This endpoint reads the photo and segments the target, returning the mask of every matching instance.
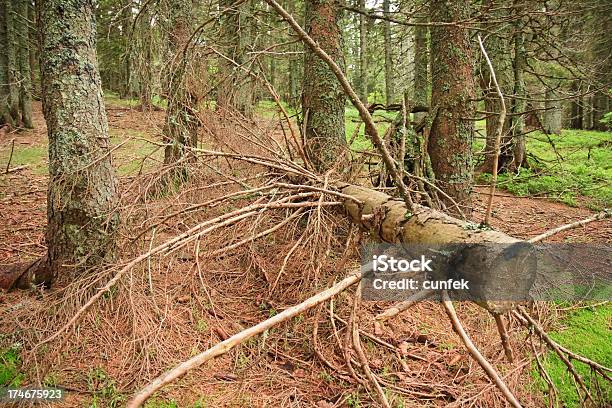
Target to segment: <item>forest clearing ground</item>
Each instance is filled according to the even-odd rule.
[[[196,371],[169,388],[148,407],[186,406],[183,402],[200,400],[203,406],[290,405],[291,401],[322,401],[331,395],[342,397],[351,406],[359,406],[360,394],[342,395],[347,386],[312,358],[311,330],[313,314],[309,313],[282,326]],[[242,327],[261,321],[302,297],[299,288],[291,288],[284,297],[266,297],[266,284],[242,270],[256,268],[264,274],[283,261],[283,256],[293,244],[291,233],[287,239],[275,241],[275,236],[263,243],[248,264],[204,265],[207,285],[214,289],[209,293],[193,287],[184,277],[194,275],[192,259],[176,257],[164,268],[155,266],[154,283],[164,290],[155,301],[159,302],[159,313],[165,313],[169,323],[157,331],[165,347],[159,350],[167,361],[178,361],[217,342],[220,337],[219,332],[234,333]],[[33,108],[36,130],[0,136],[0,170],[6,169],[11,139],[15,138],[15,150],[11,166],[30,165],[25,169],[0,176],[0,265],[26,261],[44,254],[44,231],[46,220],[46,132],[39,103]],[[421,392],[445,391],[451,393],[458,385],[487,387],[478,368],[467,356],[436,304],[425,302],[389,324],[385,336],[398,343],[407,338],[411,353],[421,358],[406,361],[414,375],[395,374],[385,357],[371,341],[365,343],[373,365],[393,384],[408,384]],[[123,369],[133,373],[159,373],[160,366],[142,368],[126,367],[125,356],[136,349],[129,339],[121,339],[122,334],[132,328],[122,325],[111,305],[98,318],[89,317],[81,324],[107,334],[108,338],[98,338],[90,332],[70,344],[74,355],[65,357],[70,364],[51,373],[50,383],[73,386],[75,391],[63,406],[96,402],[102,406],[113,406],[109,401],[120,405],[134,378],[122,377]],[[594,212],[586,208],[572,207],[545,199],[515,197],[502,190],[495,200],[491,226],[520,238],[527,238],[557,226],[584,218]],[[111,104],[108,109],[109,126],[114,146],[129,140],[116,151],[115,162],[121,176],[128,178],[140,170],[140,162],[136,159],[150,154],[149,167],[158,164],[163,152],[137,138],[160,141],[163,112],[142,112]],[[466,326],[485,354],[498,364],[503,375],[508,374],[510,386],[522,385],[526,388],[518,392],[519,396],[537,406],[539,396],[529,396],[529,374],[512,374],[513,366],[504,364],[493,320],[484,318],[474,305],[457,306]],[[558,234],[549,240],[556,242],[610,242],[612,238],[612,221],[608,219]],[[1,306],[27,302],[30,295],[26,292],[0,294]],[[479,221],[483,218],[487,188],[478,188],[474,220]],[[372,333],[371,317],[381,307],[365,304],[361,328]],[[337,314],[343,315],[350,306],[350,296],[345,293],[337,299]],[[325,264],[330,271],[342,261],[333,254]],[[333,339],[325,338],[321,346],[333,348]],[[503,403],[492,396],[485,396],[494,405]],[[232,283],[215,280],[215,273]],[[189,344],[180,343],[181,336],[187,336]],[[515,347],[521,350],[520,339],[515,339]],[[293,265],[292,272],[299,273],[299,265]],[[328,330],[330,325],[321,323],[321,330]],[[2,348],[8,339],[0,338]],[[397,404],[403,397],[393,396]]]

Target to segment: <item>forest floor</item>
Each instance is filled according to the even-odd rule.
[[[261,340],[209,364],[206,369],[197,371],[149,402],[148,407],[220,406],[297,406],[306,401],[322,408],[334,406],[366,407],[368,398],[356,391],[344,392],[348,385],[321,366],[313,363],[311,348],[302,344],[312,340],[302,321],[296,319],[288,327]],[[47,152],[46,128],[39,103],[35,105],[35,130],[13,134],[0,134],[0,265],[22,262],[41,256],[45,252],[44,233],[46,218]],[[434,304],[425,301],[419,307],[406,313],[389,326],[395,338],[413,338],[416,330],[427,339],[411,342],[410,352],[419,357],[409,362],[414,375],[407,376],[388,372],[384,356],[371,360],[394,385],[409,381],[420,391],[433,393],[433,388],[453,394],[453,385],[483,390],[463,397],[466,406],[485,398],[481,393],[490,388],[486,380],[477,380],[479,368],[471,362]],[[585,198],[579,191],[566,192],[572,196],[571,206],[546,197],[521,197],[513,195],[509,190],[498,191],[491,221],[492,227],[520,238],[528,238],[560,225],[585,218],[606,203],[606,195]],[[113,144],[119,147],[114,152],[114,163],[122,179],[127,179],[144,170],[158,165],[163,153],[146,140],[160,141],[164,111],[142,112],[131,109],[120,101],[110,98],[107,102],[110,132]],[[79,353],[79,358],[66,358],[72,366],[50,374],[49,384],[63,385],[73,392],[63,406],[121,406],[132,387],[132,379],[121,377],[126,362],[105,360],[96,355],[99,350],[90,350]],[[501,368],[512,386],[522,389],[516,392],[533,407],[541,405],[544,397],[533,391],[541,387],[532,372],[532,362],[524,359],[517,367],[503,363],[493,322],[485,319],[468,304],[458,309],[471,333],[480,333],[475,339]],[[291,304],[290,300],[262,302],[254,287],[242,296],[240,291],[207,294],[209,303],[234,310],[226,314],[225,331],[234,332],[231,316],[246,324],[256,322]],[[608,219],[554,235],[549,242],[583,242],[612,243],[612,220]],[[28,375],[20,372],[19,346],[7,346],[14,337],[11,333],[0,335],[0,384],[19,384]],[[600,347],[608,351],[603,357],[610,367],[609,339],[612,322],[612,309],[605,305],[587,311],[576,317],[582,325],[592,317],[588,311],[600,317],[598,331],[584,350]],[[193,330],[200,338],[200,342],[186,341],[184,346],[200,350],[218,341],[213,329],[220,321],[214,316],[198,317],[186,307]],[[0,311],[6,314],[8,305],[26,301],[30,293],[0,294]],[[474,220],[479,221],[483,218],[487,189],[483,186],[476,189]],[[609,188],[609,167],[607,163],[603,168],[592,169],[593,177],[586,177],[608,186],[598,187],[598,192]],[[568,346],[574,346],[571,336],[562,336],[564,330],[572,330],[571,320],[562,320],[551,329],[557,330]],[[396,406],[418,406],[412,396],[403,396],[398,393],[392,397]],[[174,298],[179,308],[191,303],[172,292],[168,296]],[[350,307],[346,299],[338,298],[338,314]],[[181,351],[181,329],[170,334]],[[518,330],[512,333],[517,350],[523,341]],[[444,372],[451,380],[450,384],[439,378]],[[113,344],[112,338],[106,344],[108,355]],[[6,168],[14,169],[20,166],[26,166],[4,175]],[[500,400],[493,398],[490,406],[499,406]],[[283,253],[288,248],[285,242],[277,251]],[[438,407],[433,396],[426,403]],[[558,380],[561,385],[565,378],[560,370]],[[598,139],[593,148],[607,144]],[[367,306],[373,314],[378,305]],[[111,337],[121,336],[119,327]],[[222,298],[234,295],[232,302]],[[417,385],[420,378],[428,384]],[[347,134],[355,129],[348,126]],[[170,278],[163,274],[166,283]]]

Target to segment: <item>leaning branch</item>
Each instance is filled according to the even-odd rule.
[[[219,343],[207,350],[182,363],[158,377],[137,393],[131,401],[127,404],[127,408],[136,408],[141,406],[151,395],[164,386],[177,379],[189,371],[200,366],[208,361],[226,353],[236,346],[251,338],[316,306],[330,299],[361,280],[361,276],[358,272],[350,275],[335,285],[311,297],[299,304],[289,308],[278,314],[256,325],[242,331]]]
[[[490,71],[491,77],[496,89],[496,91],[500,100],[501,108],[499,113],[494,146],[494,156],[492,172],[492,177],[485,217],[484,222],[485,226],[490,224],[490,218],[492,210],[492,205],[496,187],[499,161],[501,138],[507,111],[503,94],[498,83],[492,63],[487,53],[483,43],[482,38],[478,35],[479,46],[485,58]]]

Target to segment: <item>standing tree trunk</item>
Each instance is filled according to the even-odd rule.
[[[578,96],[571,101],[571,110],[570,127],[573,129],[583,129],[583,105],[582,96]],[[581,93],[581,88],[578,79],[572,83],[572,91],[578,95]]]
[[[414,100],[416,105],[427,106],[429,101],[428,95],[429,85],[428,75],[429,57],[427,36],[428,32],[428,26],[419,25],[414,28]],[[426,114],[424,111],[420,113],[415,113],[415,120],[418,122],[423,119]],[[422,16],[417,18],[417,22],[422,23],[427,23],[428,19]]]
[[[124,73],[122,90],[121,95],[124,98],[129,98],[132,96],[131,85],[131,70],[132,48],[131,43],[132,39],[131,32],[133,15],[132,14],[132,0],[124,0],[122,4],[121,15],[121,34],[123,42],[123,67]]]
[[[610,97],[603,92],[597,92],[593,97],[593,124],[592,126],[594,130],[604,131],[608,130],[606,125],[600,121],[606,113],[610,112]]]
[[[172,59],[169,65],[166,94],[168,99],[168,105],[164,130],[164,138],[166,145],[164,163],[172,165],[181,160],[186,155],[186,146],[197,146],[197,118],[195,114],[197,100],[193,100],[189,87],[188,74],[188,56],[183,51],[191,34],[190,24],[193,17],[192,13],[193,5],[191,1],[181,1],[170,4],[170,31],[168,37],[168,47],[172,52]],[[186,167],[181,164],[171,178],[183,178],[187,176]]]
[[[29,0],[18,0],[16,14],[20,17],[17,22],[18,44],[19,86],[19,104],[21,116],[21,121],[24,127],[29,129],[33,129],[32,114],[32,96],[31,98],[32,87],[30,67],[30,53],[28,17],[29,13]]]
[[[254,91],[251,77],[244,71],[246,59],[247,47],[250,37],[249,28],[246,23],[246,16],[250,2],[237,3],[233,0],[219,0],[221,10],[228,9],[222,16],[221,35],[221,40],[226,44],[224,53],[226,58],[220,57],[219,66],[221,74],[217,97],[217,107],[224,109],[236,110],[248,118],[252,118],[254,113]]]
[[[484,99],[484,106],[487,113],[486,120],[486,135],[485,160],[481,170],[489,173],[493,172],[494,161],[497,154],[496,149],[497,130],[502,106],[492,75],[485,58],[482,58],[481,69],[481,87]],[[485,46],[491,61],[499,87],[504,97],[506,106],[510,108],[511,102],[507,97],[514,92],[514,73],[510,50],[512,45],[506,37],[508,31],[505,25],[501,27],[497,23],[494,33],[488,36]],[[507,115],[503,124],[497,170],[500,172],[508,170],[512,171],[518,167],[514,162],[513,146],[510,125],[511,116]],[[492,18],[499,19],[507,18],[505,10],[492,13]],[[487,1],[485,5],[491,6],[491,2]]]
[[[7,124],[8,125],[13,125],[13,120],[10,111],[9,100],[10,102],[9,76],[8,69],[8,54],[10,46],[8,42],[7,23],[6,15],[7,9],[7,3],[11,0],[0,0],[0,126]]]
[[[368,73],[367,29],[367,20],[365,14],[359,14],[359,88],[358,86],[360,100],[367,105],[368,97]],[[359,0],[359,6],[360,10],[365,10],[366,2],[365,0]]]
[[[432,106],[437,107],[438,111],[432,123],[428,151],[437,182],[444,191],[465,208],[464,213],[469,214],[471,210],[471,196],[473,167],[471,147],[474,129],[473,121],[475,96],[473,72],[473,59],[468,30],[456,25],[437,25],[431,27],[432,79]],[[431,22],[451,23],[463,20],[469,17],[469,6],[465,3],[440,0],[432,0],[430,4]]]
[[[560,134],[562,127],[562,112],[561,101],[559,100],[559,96],[556,90],[558,84],[547,84],[547,88],[545,94],[545,109],[543,121],[544,132],[547,134]]]
[[[146,0],[141,0],[140,3],[141,8],[138,23],[138,30],[132,34],[136,44],[137,55],[133,62],[137,65],[136,74],[138,79],[140,107],[142,111],[148,111],[152,109],[153,86],[153,77],[152,66],[154,62],[153,57],[152,43],[153,41],[152,34],[150,6],[145,4]]]
[[[385,19],[384,24],[384,39],[385,61],[385,90],[386,104],[391,105],[394,100],[394,94],[393,90],[394,86],[393,81],[393,70],[392,47],[391,22]],[[390,18],[390,0],[383,0],[383,7],[384,15]]]
[[[119,223],[117,182],[111,160],[107,121],[96,57],[95,3],[91,0],[40,0],[40,25],[42,42],[41,67],[43,106],[48,129],[49,151],[48,225],[46,234],[49,268],[53,276],[70,272],[82,272],[99,266],[114,259],[116,246],[116,233]]]
[[[524,70],[527,62],[524,41],[524,35],[522,31],[521,23],[518,20],[515,25],[514,44],[514,97],[512,101],[511,110],[513,115],[510,120],[513,140],[513,151],[515,168],[526,167],[528,166],[526,155],[525,120],[526,102],[527,95],[524,74]]]
[[[6,39],[7,47],[5,51],[7,55],[7,73],[8,95],[8,109],[10,116],[11,123],[15,126],[21,126],[19,115],[19,97],[18,76],[19,68],[18,51],[16,39],[17,36],[16,29],[15,13],[17,4],[12,0],[4,0],[5,10],[4,14],[6,27]]]
[[[37,19],[35,5],[28,1],[28,16],[29,22],[33,25],[28,29],[29,45],[30,43],[29,52],[30,78],[31,89],[33,94],[37,95],[41,94],[37,86],[37,73],[39,72],[38,61],[38,38],[37,29],[35,25]]]
[[[302,102],[302,109],[304,113],[305,144],[308,156],[315,166],[320,170],[328,169],[338,159],[340,151],[346,146],[344,113],[345,105],[345,97],[343,89],[329,66],[314,53],[308,46],[305,51]],[[306,30],[309,35],[344,70],[344,61],[341,32],[339,24],[341,17],[341,7],[335,0],[306,0]]]
[[[289,58],[289,105],[296,108],[299,103],[299,89],[300,77],[298,56],[291,54]],[[295,0],[286,0],[286,10],[297,19],[296,13]],[[297,42],[291,45],[291,51],[296,52],[301,51],[303,46],[301,41],[297,40]]]

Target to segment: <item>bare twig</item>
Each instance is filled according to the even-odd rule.
[[[460,337],[470,354],[478,363],[502,393],[509,404],[515,408],[522,408],[521,404],[508,388],[495,369],[484,357],[473,343],[464,329],[456,313],[453,305],[446,291],[443,291],[443,305],[455,331]]]
[[[503,320],[502,316],[496,313],[492,313],[495,320],[497,328],[507,360],[511,363],[515,362],[514,361],[513,351],[509,342],[509,339],[506,327]]]
[[[358,357],[361,367],[375,392],[379,401],[383,407],[387,408],[391,407],[379,383],[369,367],[369,364],[361,346],[356,312],[361,300],[361,284],[359,284],[355,294],[352,311],[351,312],[351,320],[352,324],[350,330],[351,330],[353,347]]]
[[[588,224],[588,223],[607,218],[611,217],[611,213],[609,210],[605,210],[590,217],[581,220],[557,227],[529,239],[528,242],[532,243],[541,241],[551,236],[564,231]]]
[[[555,352],[566,366],[569,371],[585,393],[586,397],[593,402],[594,401],[584,381],[571,362],[558,346],[558,344],[552,340],[529,314],[523,308],[519,306],[520,316],[521,316],[528,321],[530,326],[534,328],[536,332]],[[519,312],[513,311],[515,314],[519,314]]]
[[[6,167],[5,174],[7,174],[9,173],[10,165],[12,160],[14,149],[15,142],[15,138],[14,137],[11,141],[11,147],[9,156],[8,161]]]
[[[575,353],[554,341],[536,321],[525,311],[523,307],[519,306],[519,312],[513,310],[513,314],[518,317],[520,321],[533,328],[536,333],[540,337],[556,352],[558,353],[562,352],[566,354],[571,358],[588,365],[606,377],[606,372],[612,372],[612,368],[607,367],[600,364],[585,357]]]

